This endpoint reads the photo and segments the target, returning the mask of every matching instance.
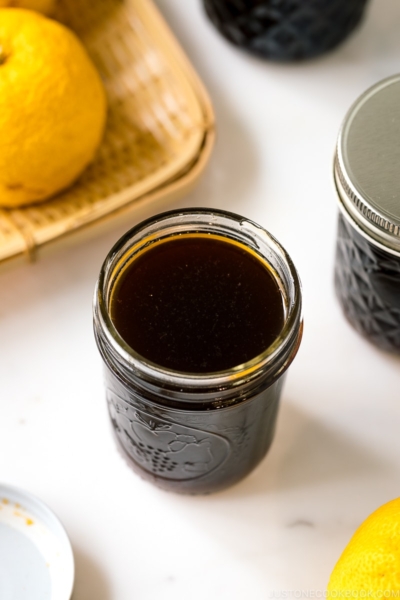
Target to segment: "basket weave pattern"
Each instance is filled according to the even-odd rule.
[[[83,42],[97,67],[105,85],[109,107],[107,125],[103,141],[95,159],[74,185],[49,201],[21,209],[0,210],[0,261],[25,252],[32,255],[35,249],[68,233],[134,204],[138,200],[163,196],[171,182],[178,182],[184,188],[192,167],[199,161],[205,163],[213,138],[213,112],[202,86],[163,22],[150,0],[60,0],[56,18],[74,30]]]

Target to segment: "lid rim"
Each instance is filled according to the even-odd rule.
[[[54,590],[54,584],[57,580],[57,599],[61,600],[70,600],[74,591],[75,577],[75,559],[71,543],[66,530],[61,520],[46,503],[35,495],[19,487],[6,483],[0,482],[0,497],[6,500],[6,506],[10,504],[18,507],[18,510],[23,514],[12,513],[15,520],[19,519],[25,515],[33,517],[46,532],[46,537],[49,538],[49,531],[57,539],[62,546],[62,567],[63,577],[60,583],[59,575],[61,567],[51,573],[52,590]],[[42,550],[37,543],[37,535],[33,538],[27,534],[27,538],[37,547],[41,554]],[[9,525],[8,519],[3,519],[3,522]],[[57,556],[59,556],[60,549],[58,547]],[[51,560],[49,569],[51,569]]]
[[[349,211],[353,217],[356,215],[365,218],[362,219],[367,226],[376,236],[380,237],[379,234],[393,235],[393,240],[395,243],[397,237],[400,250],[400,226],[390,221],[377,211],[371,208],[361,195],[357,195],[351,183],[347,181],[340,163],[340,159],[338,154],[336,154],[334,165],[334,175],[336,188],[343,204],[348,208],[354,209]],[[355,214],[354,208],[357,212]]]
[[[337,173],[336,164],[335,165],[333,178],[340,211],[351,225],[357,230],[359,234],[372,244],[381,249],[395,256],[400,257],[400,238],[397,243],[395,238],[391,237],[385,230],[378,229],[362,215],[353,203],[349,201],[345,194],[340,180]]]

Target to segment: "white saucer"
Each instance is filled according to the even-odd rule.
[[[74,581],[74,562],[72,550],[67,534],[58,519],[44,503],[30,494],[16,488],[0,484],[0,600],[70,600]]]

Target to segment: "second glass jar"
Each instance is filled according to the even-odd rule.
[[[356,330],[382,349],[395,353],[400,353],[400,187],[399,183],[400,163],[399,143],[400,135],[400,76],[397,75],[380,82],[371,88],[356,101],[345,118],[339,137],[335,161],[335,179],[341,212],[339,220],[335,272],[335,285],[337,294],[345,315]]]

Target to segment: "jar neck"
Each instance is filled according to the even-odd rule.
[[[97,344],[107,366],[122,383],[139,394],[161,404],[175,405],[181,408],[186,406],[220,408],[246,400],[272,384],[287,370],[297,352],[302,337],[302,311],[300,283],[295,267],[286,252],[272,236],[255,224],[231,213],[201,209],[191,209],[186,211],[166,213],[139,225],[126,234],[112,249],[104,264],[96,287],[94,301],[94,325]],[[152,363],[137,354],[121,339],[110,318],[109,303],[113,287],[123,267],[138,253],[151,244],[167,237],[193,232],[217,234],[244,244],[270,265],[282,290],[285,306],[285,320],[281,333],[271,346],[258,356],[242,365],[223,372],[197,374],[176,372]]]

